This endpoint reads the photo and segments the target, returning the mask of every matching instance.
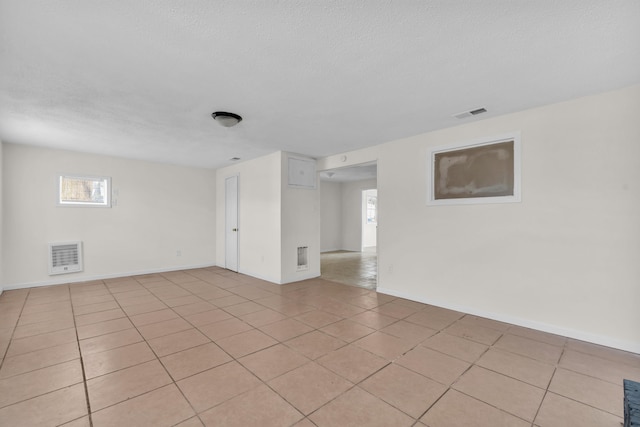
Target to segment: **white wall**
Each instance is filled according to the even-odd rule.
[[[215,171],[184,167],[20,145],[4,144],[4,232],[2,242],[4,254],[4,289],[36,285],[84,280],[93,278],[128,275],[136,273],[215,265]],[[114,206],[109,208],[56,207],[57,175],[61,173],[111,176],[114,193]],[[55,276],[47,276],[48,242],[79,240],[84,242],[84,272]]]
[[[281,188],[282,153],[276,152],[260,158],[235,164],[216,171],[217,190],[216,205],[217,214],[216,229],[217,241],[216,246],[217,262],[220,267],[225,267],[225,196],[224,185],[226,177],[238,175],[238,190],[239,220],[238,224],[239,252],[238,266],[239,272],[274,282],[279,284],[281,277]]]
[[[3,144],[0,140],[0,294],[2,294],[4,287],[4,280],[3,257],[3,253],[2,248],[4,240],[3,239],[3,175],[3,169],[4,171],[3,162]]]
[[[342,249],[350,251],[362,251],[362,239],[363,235],[362,220],[363,216],[362,193],[363,190],[374,189],[377,187],[376,179],[363,180],[347,182],[342,183]]]
[[[503,116],[476,121],[462,126],[416,136],[347,154],[348,162],[378,161],[379,220],[379,290],[396,295],[640,353],[640,311],[637,306],[640,298],[640,169],[637,165],[640,154],[640,86],[633,87]],[[427,147],[504,134],[520,130],[522,141],[522,202],[511,204],[443,206],[425,206]],[[339,154],[319,161],[321,170],[345,165]]]
[[[324,181],[320,181],[320,203],[321,217],[320,221],[321,243],[321,252],[334,251],[342,248],[342,206],[341,183],[337,182]]]
[[[282,209],[281,226],[282,236],[281,240],[282,268],[280,283],[288,283],[309,278],[318,277],[320,273],[320,193],[317,174],[315,189],[293,187],[288,185],[288,159],[291,154],[282,152]],[[308,269],[297,271],[297,247],[308,247]]]

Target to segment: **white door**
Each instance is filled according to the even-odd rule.
[[[238,270],[238,176],[232,176],[225,179],[225,268],[237,272]]]

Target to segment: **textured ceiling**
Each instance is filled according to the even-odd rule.
[[[0,0],[0,137],[4,142],[52,147],[204,167],[221,167],[232,157],[253,158],[279,149],[319,157],[463,123],[451,115],[484,105],[489,111],[471,121],[640,83],[640,0],[482,0],[425,1],[394,0],[164,0],[108,1],[86,0]],[[220,127],[209,115],[217,109],[241,114],[245,120],[233,129]]]

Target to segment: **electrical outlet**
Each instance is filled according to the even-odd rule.
[[[179,257],[181,256],[181,250],[177,250],[176,252],[176,256]]]

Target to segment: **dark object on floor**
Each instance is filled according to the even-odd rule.
[[[623,380],[624,390],[624,427],[640,427],[640,383],[625,379]]]

